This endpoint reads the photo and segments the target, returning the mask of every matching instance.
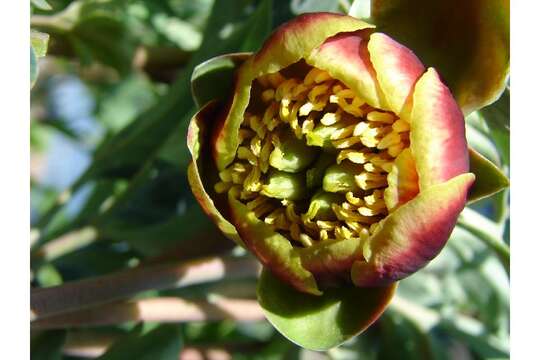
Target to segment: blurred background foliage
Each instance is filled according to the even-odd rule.
[[[223,53],[257,50],[272,29],[296,15],[314,11],[355,12],[358,16],[365,15],[367,1],[327,0],[194,0],[31,0],[31,73],[35,82],[31,95],[31,255],[32,287],[49,287],[76,280],[88,279],[130,269],[209,256],[248,257],[218,233],[192,197],[185,174],[189,156],[185,141],[188,121],[196,109],[190,93],[190,76],[196,64]],[[80,319],[68,326],[32,327],[31,357],[37,359],[193,359],[501,359],[509,357],[508,195],[506,191],[466,209],[446,248],[428,267],[401,282],[396,299],[378,322],[362,335],[324,354],[302,350],[278,334],[268,322],[225,313],[208,321],[160,317],[160,323],[143,317],[122,319],[97,327]],[[509,90],[496,103],[467,117],[467,134],[470,144],[509,173]],[[134,300],[177,299],[212,302],[215,296],[241,301],[255,301],[256,273],[247,271],[240,278],[209,281],[189,286],[168,286],[152,290],[152,283],[130,297]]]

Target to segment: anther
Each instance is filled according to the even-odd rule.
[[[388,124],[392,124],[393,123],[395,119],[394,115],[387,113],[376,111],[372,111],[367,114],[367,120],[375,122],[380,122]]]

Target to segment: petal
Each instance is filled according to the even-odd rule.
[[[384,192],[384,198],[386,205],[389,210],[392,210],[398,206],[405,203],[415,197],[419,193],[418,175],[416,171],[414,159],[412,156],[410,149],[404,149],[395,160],[392,166],[392,169],[387,177],[388,185]]]
[[[464,113],[467,114],[491,103],[499,97],[503,90],[509,73],[510,54],[509,27],[509,0],[494,1],[490,0],[461,0],[447,1],[417,0],[412,7],[410,1],[400,0],[391,1],[383,0],[372,0],[370,21],[374,22],[379,29],[411,49],[427,64],[436,68],[448,83]]]
[[[411,50],[400,44],[386,35],[381,33],[375,33],[370,36],[368,48],[372,64],[376,71],[376,75],[390,109],[397,114],[401,114],[413,90],[415,83],[425,70],[424,66]]]
[[[290,284],[300,291],[314,295],[318,295],[322,294],[319,290],[313,274],[304,268],[297,252],[288,239],[276,232],[268,225],[256,217],[255,214],[233,196],[232,192],[229,192],[229,201],[232,221],[235,225],[241,237],[249,248],[265,266],[284,281]]]
[[[349,32],[371,27],[371,25],[349,16],[330,13],[312,13],[299,16],[278,28],[264,44],[260,51],[246,61],[239,70],[233,97],[230,104],[230,110],[221,130],[216,139],[215,146],[216,161],[218,169],[223,170],[234,158],[238,144],[238,140],[235,135],[238,131],[250,98],[251,82],[256,78],[262,75],[276,72],[302,59],[308,57],[312,50],[320,45],[329,37],[341,32]]]
[[[469,170],[469,164],[468,151],[465,136],[465,126],[462,113],[449,90],[441,81],[436,71],[430,67],[420,79],[416,85],[413,98],[413,104],[410,121],[411,125],[410,137],[412,154],[415,160],[419,178],[420,192],[428,187],[448,180]]]
[[[363,98],[369,105],[379,108],[383,107],[383,102],[381,91],[378,85],[375,71],[372,65],[367,47],[367,40],[369,37],[369,30],[362,30],[351,33],[341,33],[329,38],[320,46],[313,51],[306,61],[310,65],[327,71],[332,77],[341,81]]]
[[[192,155],[192,160],[188,167],[188,180],[194,195],[204,211],[226,236],[241,246],[245,246],[239,236],[235,228],[222,214],[218,209],[214,201],[207,192],[206,188],[213,192],[210,179],[217,174],[217,169],[212,166],[213,162],[210,158],[210,153],[207,138],[209,132],[208,128],[218,116],[220,108],[217,102],[211,101],[196,114],[192,118],[189,126],[187,139],[188,147]]]
[[[350,239],[327,240],[329,241],[319,242],[307,248],[300,249],[299,252],[301,256],[304,267],[317,276],[318,281],[323,281],[333,282],[344,276],[347,280],[349,276],[349,269],[356,260],[363,259],[362,250],[362,244],[360,238],[348,238]]]
[[[299,16],[279,27],[264,44],[262,48],[255,56],[253,65],[253,69],[257,76],[267,73],[275,72],[304,58],[308,58],[312,50],[322,44],[325,40],[334,35],[343,32],[351,32],[367,28],[373,28],[373,26],[353,17],[334,13],[318,12],[320,13],[308,13]]]
[[[358,286],[375,286],[384,285],[401,279],[423,267],[438,254],[447,241],[460,213],[465,205],[468,190],[474,181],[474,174],[468,173],[454,178],[444,183],[435,185],[422,192],[412,200],[398,208],[381,223],[381,228],[368,241],[364,249],[367,261],[357,261],[353,264],[351,275],[354,283]]]

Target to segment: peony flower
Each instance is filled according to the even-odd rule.
[[[374,321],[382,312],[393,292],[395,283],[422,268],[439,253],[447,241],[465,204],[475,177],[470,171],[463,113],[435,68],[426,68],[411,50],[364,22],[349,16],[327,13],[301,15],[277,29],[256,54],[233,57],[241,64],[235,74],[234,88],[225,107],[211,101],[192,119],[187,142],[193,155],[188,177],[195,197],[224,234],[251,251],[272,274],[302,293],[320,295],[329,289],[344,287],[387,287],[368,322]]]

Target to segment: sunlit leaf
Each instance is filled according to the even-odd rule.
[[[45,0],[31,0],[31,4],[41,10],[52,10],[52,8],[50,4]]]

